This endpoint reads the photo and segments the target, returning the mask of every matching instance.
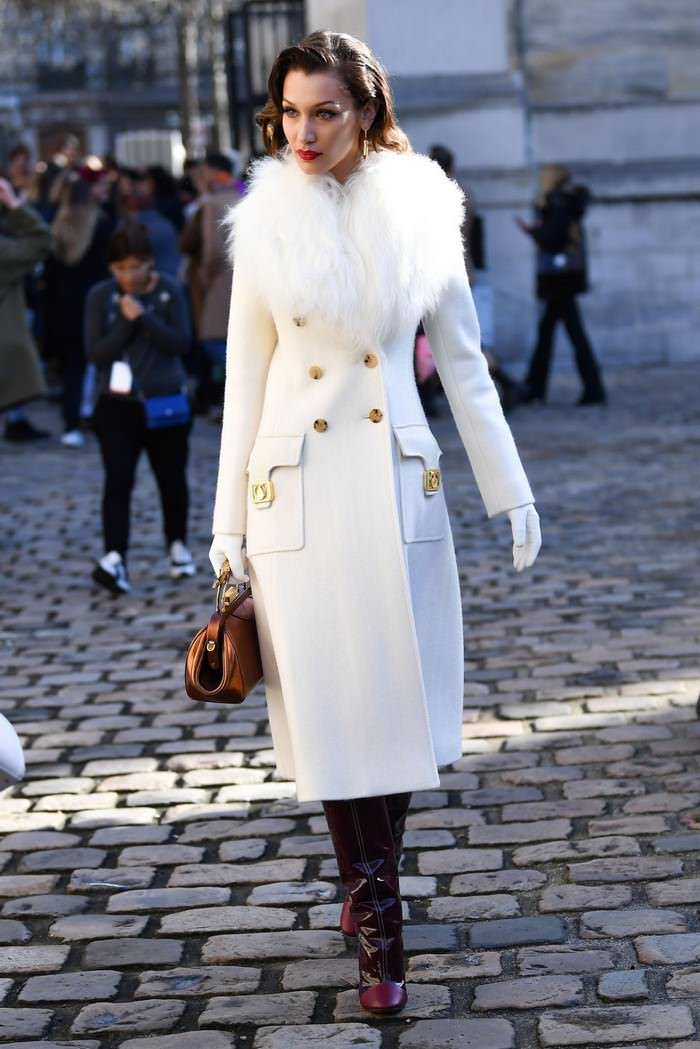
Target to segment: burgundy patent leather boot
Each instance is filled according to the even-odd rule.
[[[397,864],[393,836],[385,797],[324,802],[323,806],[337,858],[341,879],[348,894],[350,915],[358,937],[359,995],[362,1007],[373,1013],[388,1014],[400,1011],[406,1003],[406,994],[402,937],[402,915]]]
[[[403,847],[403,838],[406,820],[411,798],[411,793],[385,795],[395,852],[397,868],[400,864]],[[340,918],[340,927],[342,932],[349,937],[356,936],[355,926],[350,911],[350,900],[347,895],[343,902]]]
[[[394,843],[397,865],[400,865],[403,849],[403,839],[406,821],[412,795],[411,792],[386,795],[387,808],[392,831],[392,836]]]

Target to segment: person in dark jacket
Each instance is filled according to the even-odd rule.
[[[195,567],[187,546],[188,490],[186,472],[190,426],[189,402],[184,394],[185,374],[182,358],[190,346],[190,330],[186,302],[178,282],[154,269],[153,252],[146,227],[132,221],[117,229],[109,242],[109,261],[113,278],[93,287],[87,299],[85,319],[86,357],[97,366],[98,398],[93,418],[105,470],[102,510],[105,554],[94,567],[93,580],[118,594],[130,591],[125,561],[129,542],[131,496],[138,460],[145,449],[160,492],[165,538],[168,550],[170,574],[174,578],[194,575]]]
[[[78,172],[68,171],[58,199],[58,208],[52,224],[52,251],[44,269],[45,298],[42,321],[44,351],[47,356],[58,361],[62,373],[63,391],[62,403],[64,430],[61,441],[64,446],[74,448],[83,446],[84,438],[80,428],[80,407],[85,364],[83,337],[83,314],[88,293],[91,287],[108,276],[107,253],[111,224],[102,207],[102,195],[107,186],[103,173],[85,167]]]
[[[546,397],[554,334],[557,323],[562,321],[574,347],[576,364],[584,387],[577,406],[605,403],[606,396],[599,369],[578,308],[576,297],[588,290],[587,257],[583,220],[590,195],[586,187],[573,184],[569,169],[563,163],[543,166],[540,171],[540,192],[535,207],[535,222],[530,225],[518,216],[515,221],[523,231],[533,238],[537,246],[537,296],[544,304],[540,318],[537,342],[531,358],[526,380],[528,391],[525,399],[544,402]]]
[[[174,220],[175,212],[168,198],[156,197],[157,182],[148,172],[137,172],[133,182],[134,194],[128,201],[127,206],[133,217],[147,228],[152,245],[156,268],[161,273],[177,277],[182,261],[182,257],[178,247],[178,226]]]

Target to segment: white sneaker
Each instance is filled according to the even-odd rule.
[[[128,579],[124,562],[120,554],[116,551],[110,551],[99,560],[93,570],[92,577],[94,581],[115,593],[128,593],[132,589]]]
[[[67,447],[78,448],[84,446],[85,440],[83,433],[77,429],[76,429],[65,432],[60,438],[61,444]]]
[[[170,574],[173,579],[193,576],[196,570],[195,565],[190,552],[183,542],[179,540],[175,540],[170,545],[169,552]]]

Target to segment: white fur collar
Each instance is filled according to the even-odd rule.
[[[435,305],[462,252],[461,230],[465,197],[456,182],[449,180],[437,164],[419,153],[372,152],[343,184],[331,175],[309,175],[302,172],[289,149],[279,157],[267,157],[254,163],[248,195],[229,212],[230,248],[236,265],[244,266],[272,311],[321,317],[362,345],[384,341],[401,329],[416,322]]]

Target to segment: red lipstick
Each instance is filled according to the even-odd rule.
[[[298,156],[303,160],[308,162],[313,160],[317,157],[321,155],[320,153],[312,150],[297,150]]]

